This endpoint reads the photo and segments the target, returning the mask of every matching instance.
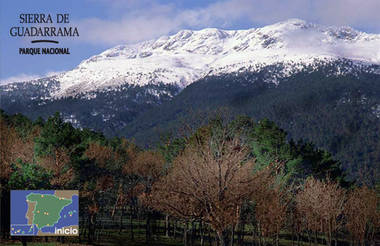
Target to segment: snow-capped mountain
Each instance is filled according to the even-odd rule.
[[[293,19],[261,28],[244,30],[231,30],[207,29],[196,31],[184,30],[173,35],[131,45],[123,45],[112,48],[81,62],[76,69],[53,76],[31,81],[0,85],[0,115],[3,111],[9,114],[21,113],[35,120],[39,117],[48,118],[56,112],[60,113],[62,118],[76,127],[100,131],[109,136],[122,136],[135,139],[140,146],[154,145],[161,141],[162,136],[173,135],[183,131],[183,122],[190,126],[199,126],[204,118],[211,116],[220,109],[229,116],[247,115],[257,120],[268,118],[289,133],[289,138],[310,140],[318,146],[328,150],[348,168],[352,166],[354,171],[364,163],[378,164],[378,151],[373,149],[380,137],[380,35],[363,33],[348,27],[329,27],[307,23],[301,20]]]
[[[283,76],[289,75],[307,65],[311,65],[316,61],[329,61],[343,58],[355,61],[361,64],[380,64],[380,35],[363,33],[348,27],[328,27],[309,23],[296,18],[260,28],[254,28],[246,30],[225,30],[210,28],[197,31],[183,30],[171,36],[163,36],[157,39],[130,45],[122,45],[109,49],[82,62],[73,70],[58,75],[54,79],[59,82],[59,88],[52,93],[52,97],[63,97],[86,93],[108,88],[113,88],[125,84],[143,86],[150,84],[170,84],[183,88],[204,76],[248,70],[258,70],[264,66],[277,63],[285,64]]]

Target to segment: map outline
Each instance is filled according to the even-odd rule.
[[[79,236],[79,190],[11,190],[11,217],[10,232],[12,236]],[[41,199],[39,195],[42,197],[46,196],[48,199],[46,204],[41,204]],[[54,217],[52,218],[43,218],[44,215]],[[43,220],[45,224],[36,224]],[[54,219],[51,224],[45,221],[51,222],[49,220]],[[41,214],[38,213],[41,209]]]

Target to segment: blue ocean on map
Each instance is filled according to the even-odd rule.
[[[57,228],[61,228],[67,226],[74,225],[78,225],[78,217],[79,219],[78,212],[79,214],[78,207],[79,202],[78,200],[78,196],[74,195],[73,197],[72,195],[72,203],[69,205],[63,208],[60,214],[61,217],[58,222],[52,226],[48,227],[44,227],[40,230],[43,232],[49,232],[54,233],[55,229],[55,227]]]
[[[23,224],[27,224],[27,220],[26,215],[28,209],[28,205],[26,201],[26,196],[30,194],[30,193],[47,194],[54,194],[55,190],[12,190],[11,193],[11,224],[17,224],[21,225]]]
[[[35,235],[36,231],[36,227],[35,229],[34,226],[28,225],[11,225],[11,235]]]

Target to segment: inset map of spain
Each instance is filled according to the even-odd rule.
[[[79,198],[77,190],[11,190],[11,236],[79,236],[78,219],[78,208]]]

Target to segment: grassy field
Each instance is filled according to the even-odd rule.
[[[63,243],[57,241],[58,237],[27,237],[27,245],[37,246],[38,245],[48,246],[59,245],[63,246],[68,245],[76,246],[77,245],[89,245],[116,246],[120,245],[139,246],[148,245],[146,242],[145,220],[135,219],[133,221],[133,228],[134,240],[131,240],[130,222],[125,216],[123,220],[123,229],[120,233],[119,226],[120,219],[113,220],[106,217],[102,217],[101,222],[97,228],[94,239],[92,243],[88,243],[88,239],[86,233],[86,226],[83,222],[80,224],[81,232],[81,237],[65,237]],[[174,222],[171,221],[169,233],[170,237],[165,236],[165,220],[159,219],[154,221],[155,228],[149,241],[149,246],[177,246],[184,245],[183,239],[184,223],[177,223],[176,229],[174,231]],[[244,231],[245,233],[243,246],[254,245],[252,234],[252,225],[246,225]],[[292,244],[291,237],[292,236],[285,232],[280,235],[279,245],[284,246],[298,245],[296,241]],[[212,231],[210,235],[206,229],[204,236],[204,246],[215,246],[215,235]],[[20,237],[14,237],[10,240],[4,240],[0,239],[0,245],[11,246],[22,245]],[[306,246],[310,244],[307,241],[307,235],[304,235],[303,242],[299,242],[301,246]],[[199,234],[197,234],[197,238],[195,239],[194,246],[201,246]],[[337,244],[340,246],[348,246],[350,243],[341,241]],[[319,244],[314,244],[314,240],[311,245],[324,245],[321,238],[319,238]],[[272,245],[272,240],[268,238],[266,246]],[[189,223],[188,232],[188,240],[190,240],[191,234]],[[195,229],[198,229],[199,224],[195,224]]]
[[[75,246],[79,245],[83,246],[87,245],[112,246],[122,245],[135,246],[140,246],[147,245],[145,235],[145,231],[139,230],[134,230],[134,239],[132,242],[130,233],[124,231],[119,234],[119,231],[113,230],[106,230],[104,236],[98,237],[100,238],[91,244],[84,242],[83,237],[81,244],[78,237],[65,237],[65,243],[57,242],[57,237],[49,237],[47,242],[45,242],[45,237],[38,238],[40,237],[29,238],[27,245],[36,246],[57,246],[55,245],[64,246]],[[176,239],[162,235],[154,235],[151,239],[149,245],[152,246],[177,246],[184,245],[182,239],[182,235],[178,235]],[[12,239],[14,240],[2,241],[0,239],[0,245],[11,246],[21,246],[22,244],[19,239]],[[285,246],[289,246],[293,245],[291,240],[280,238],[280,245]],[[244,246],[249,246],[253,245],[252,236],[245,236]],[[210,246],[210,241],[206,238],[203,246]],[[200,246],[200,241],[196,240],[193,246]],[[310,244],[307,242],[301,242],[300,245],[305,246]],[[211,246],[216,245],[214,240],[212,240]],[[349,245],[346,243],[340,243],[337,245]],[[271,240],[267,240],[269,246],[272,242]],[[298,245],[295,241],[294,245]],[[319,245],[325,245],[323,244],[316,244]],[[313,241],[312,245],[315,245]]]

